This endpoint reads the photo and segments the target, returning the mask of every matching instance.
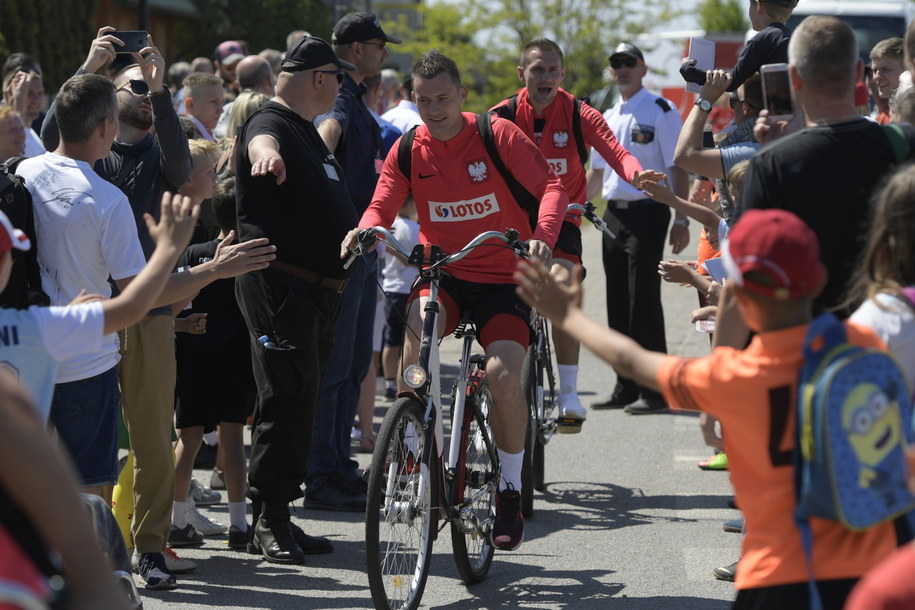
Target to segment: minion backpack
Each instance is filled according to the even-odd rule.
[[[856,346],[847,342],[844,325],[833,314],[825,313],[816,318],[808,329],[804,349],[805,362],[798,383],[794,457],[794,472],[797,500],[794,518],[800,530],[807,561],[812,610],[821,608],[812,562],[812,535],[808,517],[836,520],[851,531],[864,531],[910,512],[915,506],[915,498],[906,487],[905,448],[915,441],[912,422],[913,410],[907,383],[895,358],[884,351]]]

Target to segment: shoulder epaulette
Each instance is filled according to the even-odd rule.
[[[661,98],[656,98],[655,102],[662,110],[664,113],[668,112],[672,109],[669,103],[665,99]]]

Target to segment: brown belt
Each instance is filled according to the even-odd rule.
[[[271,267],[305,281],[326,288],[335,289],[338,293],[342,293],[346,286],[348,281],[347,279],[330,278],[300,267],[279,260],[275,260],[271,262]]]

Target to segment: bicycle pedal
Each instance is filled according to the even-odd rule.
[[[571,434],[580,433],[584,420],[568,417],[559,417],[556,421],[557,427],[556,431],[561,434]]]

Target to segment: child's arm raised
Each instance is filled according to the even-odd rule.
[[[569,286],[553,275],[540,263],[533,264],[522,259],[519,263],[513,277],[519,282],[516,291],[520,298],[533,307],[568,334],[583,344],[605,361],[612,365],[620,375],[635,380],[638,384],[651,389],[660,390],[657,378],[658,369],[667,355],[646,350],[631,339],[589,318],[575,303],[580,301],[582,267],[576,267],[575,276]],[[556,274],[566,274],[565,270],[558,266]]]
[[[641,188],[651,199],[667,205],[673,209],[709,227],[717,227],[721,218],[718,214],[704,206],[681,198],[676,196],[667,185],[662,182],[656,182],[644,181]]]

